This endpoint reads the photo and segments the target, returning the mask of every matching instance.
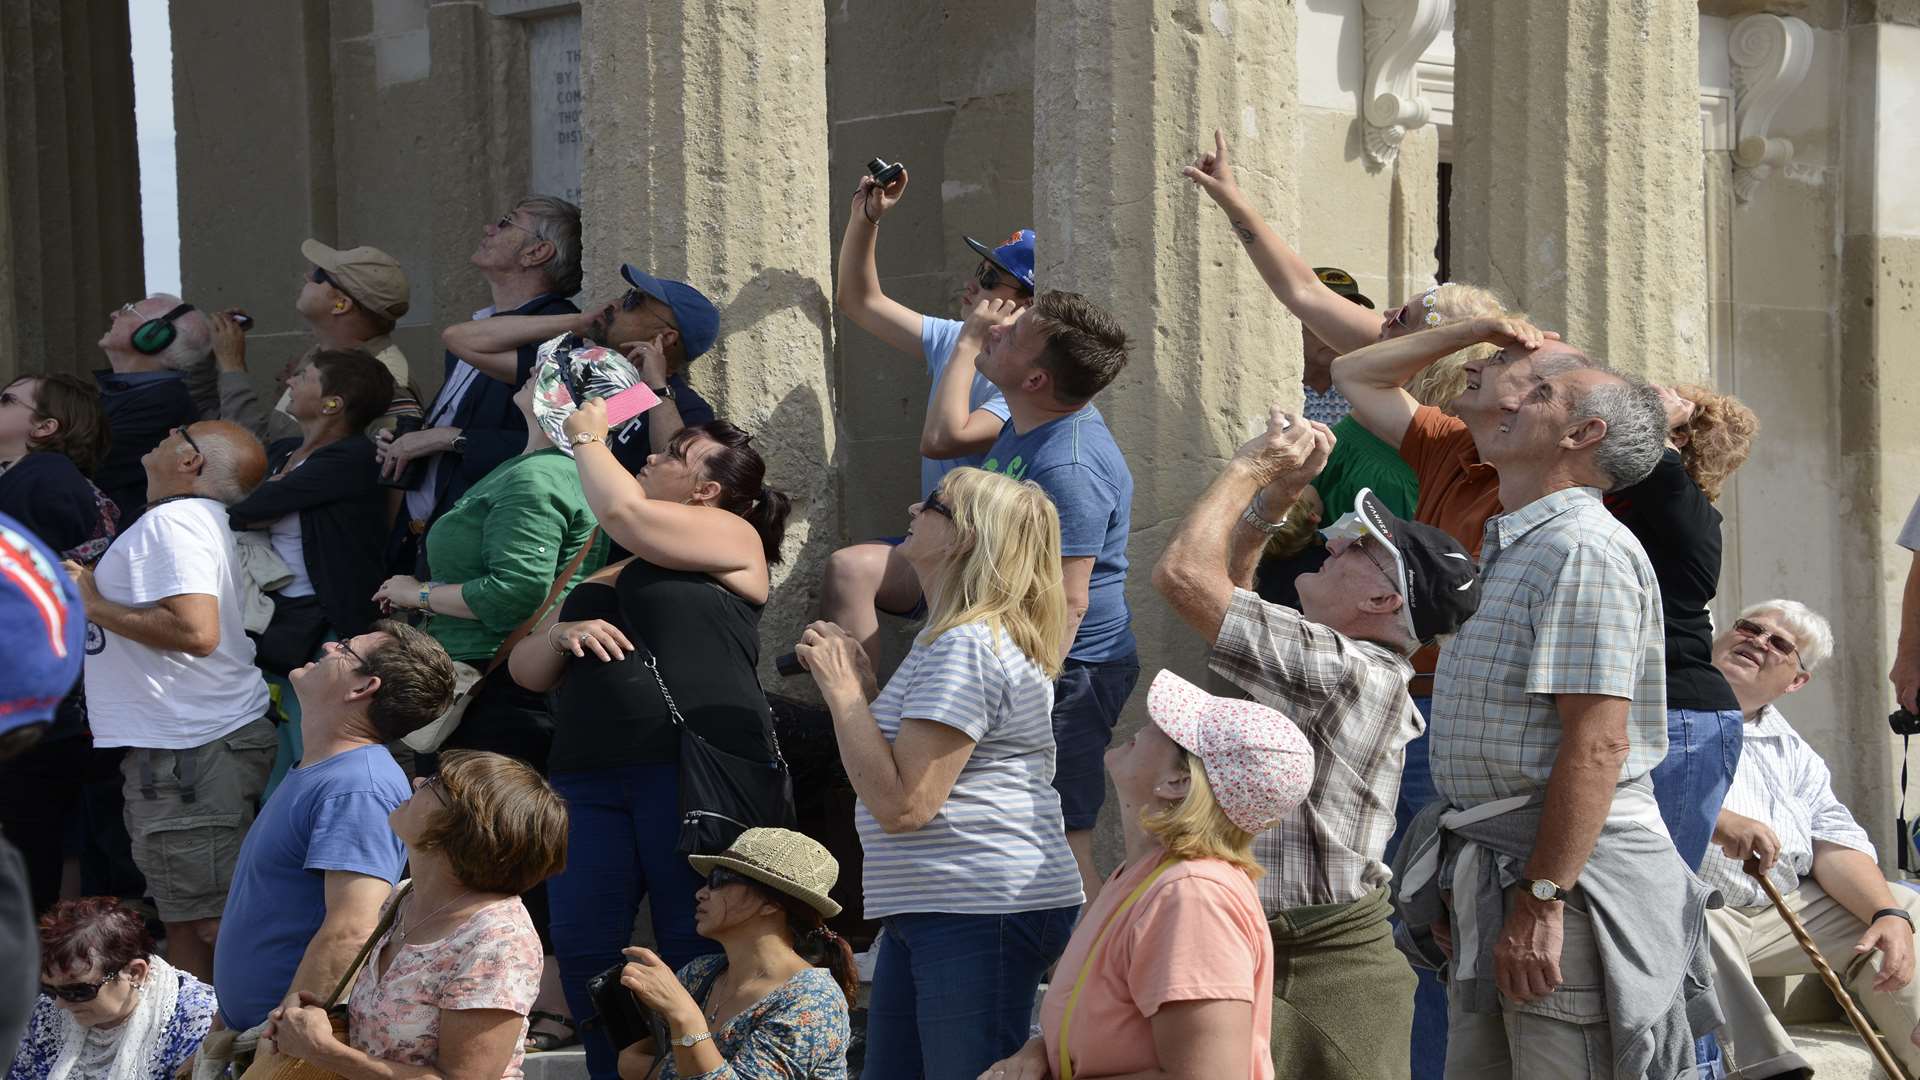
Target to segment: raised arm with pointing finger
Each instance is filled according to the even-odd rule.
[[[1356,305],[1321,282],[1310,265],[1272,229],[1238,187],[1229,160],[1229,149],[1223,133],[1214,131],[1215,149],[1183,169],[1183,175],[1208,195],[1226,212],[1233,230],[1272,292],[1305,326],[1338,352],[1351,352],[1379,339],[1383,320],[1378,312]]]

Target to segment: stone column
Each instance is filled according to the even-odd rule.
[[[20,0],[0,6],[0,177],[0,377],[21,370],[86,372],[98,355],[94,345],[112,308],[141,293],[144,281],[128,13],[125,4],[102,0]]]
[[[1886,677],[1895,645],[1902,590],[1912,556],[1893,543],[1920,489],[1920,370],[1914,363],[1920,344],[1920,203],[1912,178],[1920,142],[1910,123],[1910,104],[1920,92],[1920,27],[1892,23],[1894,5],[1882,4],[1880,13],[1861,13],[1847,33],[1845,196],[1842,217],[1839,311],[1839,414],[1833,427],[1842,459],[1838,482],[1848,527],[1840,530],[1837,560],[1843,572],[1840,610],[1829,611],[1839,640],[1834,663],[1818,676],[1841,684],[1839,716],[1847,718],[1838,739],[1852,738],[1860,750],[1832,763],[1836,785],[1863,823],[1872,823],[1883,867],[1892,872],[1898,847],[1887,810],[1896,796],[1900,744],[1884,725],[1893,698]],[[1870,750],[1889,738],[1892,754]]]
[[[1698,76],[1698,9],[1693,0],[1649,0],[1627,5],[1605,0],[1462,0],[1457,10],[1452,273],[1459,280],[1487,286],[1572,342],[1622,368],[1658,378],[1699,378],[1706,373],[1707,329]]]
[[[721,308],[721,332],[716,350],[693,361],[688,378],[721,415],[756,435],[755,445],[770,461],[769,483],[794,498],[784,555],[763,629],[765,670],[813,615],[818,571],[839,535],[832,363],[824,7],[816,0],[659,0],[639,5],[620,0],[585,0],[582,33],[587,132],[583,200],[588,296],[607,296],[620,288],[617,270],[623,260],[696,285]]]
[[[1129,367],[1096,401],[1126,455],[1135,480],[1128,593],[1144,671],[1130,720],[1144,716],[1144,687],[1158,669],[1168,666],[1197,681],[1205,675],[1205,644],[1173,615],[1150,586],[1151,570],[1173,528],[1231,451],[1254,432],[1271,400],[1300,401],[1301,348],[1298,327],[1265,287],[1218,208],[1179,174],[1221,129],[1229,136],[1237,181],[1283,236],[1296,237],[1295,159],[1298,121],[1293,6],[1274,0],[1208,6],[1168,0],[1118,6],[1099,0],[1040,0],[1036,14],[1034,206],[1039,243],[1038,278],[1051,287],[1081,292],[1118,314],[1133,344]]]

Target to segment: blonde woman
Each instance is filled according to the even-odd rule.
[[[1274,964],[1273,943],[1253,881],[1262,873],[1252,854],[1253,838],[1296,807],[1311,788],[1314,756],[1305,737],[1283,714],[1255,702],[1216,697],[1163,670],[1148,691],[1149,724],[1105,756],[1121,808],[1126,861],[1108,880],[1075,931],[1040,1007],[1041,1035],[978,1075],[981,1080],[1069,1080],[1146,1076],[1178,1080],[1272,1080],[1275,1074],[1269,1050]]]
[[[1069,644],[1067,610],[1060,569],[1060,526],[1054,506],[1038,486],[969,467],[949,471],[933,493],[910,509],[911,527],[899,549],[915,569],[929,604],[928,623],[883,692],[877,692],[865,651],[845,630],[829,622],[810,625],[795,652],[811,672],[832,714],[843,761],[859,800],[855,817],[864,847],[864,914],[884,923],[869,1009],[865,1076],[891,1080],[968,1080],[1025,1041],[1035,988],[1066,942],[1083,896],[1077,864],[1066,842],[1060,800],[1054,788],[1053,686]]]

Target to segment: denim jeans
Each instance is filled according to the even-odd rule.
[[[909,914],[890,916],[883,923],[868,1012],[864,1080],[976,1080],[988,1066],[1017,1050],[1029,1036],[1038,984],[1065,948],[1079,909],[1075,906],[1003,915]]]
[[[1095,662],[1068,659],[1056,683],[1052,723],[1056,744],[1056,766],[1053,785],[1060,796],[1065,831],[1072,832],[1093,829],[1106,792],[1104,757],[1119,716],[1139,679],[1140,669],[1137,654],[1114,660]]]
[[[1443,1080],[1448,1041],[1448,1002],[1446,986],[1433,971],[1415,968],[1417,980],[1410,1052],[1411,1080]],[[1386,847],[1386,858],[1390,862],[1404,831],[1414,816],[1425,806],[1439,797],[1432,780],[1429,754],[1430,734],[1425,731],[1406,746],[1402,776],[1396,808],[1396,828]],[[1414,697],[1413,702],[1423,718],[1431,720],[1431,697]]]
[[[548,883],[554,947],[568,1005],[577,1021],[595,1013],[585,987],[590,978],[622,959],[621,950],[629,944],[641,898],[649,900],[656,951],[675,971],[698,955],[719,952],[719,945],[699,936],[694,929],[694,894],[703,881],[675,849],[679,825],[678,764],[664,763],[552,774],[551,784],[569,805],[568,856],[565,869]],[[617,1055],[602,1031],[581,1032],[592,1080],[615,1080]]]
[[[1674,708],[1667,710],[1669,747],[1667,755],[1651,772],[1655,798],[1678,853],[1692,870],[1699,870],[1741,752],[1744,717],[1738,709],[1714,711]],[[1716,1038],[1711,1033],[1696,1040],[1696,1058],[1703,1079],[1725,1075]]]

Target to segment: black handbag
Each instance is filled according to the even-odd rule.
[[[646,1074],[650,1078],[671,1050],[670,1032],[664,1018],[640,1002],[635,995],[620,983],[623,961],[594,976],[587,982],[587,991],[596,1013],[584,1026],[601,1028],[617,1053],[638,1042],[652,1038],[656,1051],[655,1065]],[[697,1004],[704,1006],[714,984],[726,965],[720,964],[708,973],[692,995]]]
[[[791,776],[769,722],[773,760],[758,761],[721,750],[692,730],[681,714],[660,672],[657,657],[635,634],[634,638],[659,688],[679,736],[679,795],[681,823],[675,850],[681,855],[716,854],[725,851],[742,832],[752,827],[796,828],[797,821]]]

